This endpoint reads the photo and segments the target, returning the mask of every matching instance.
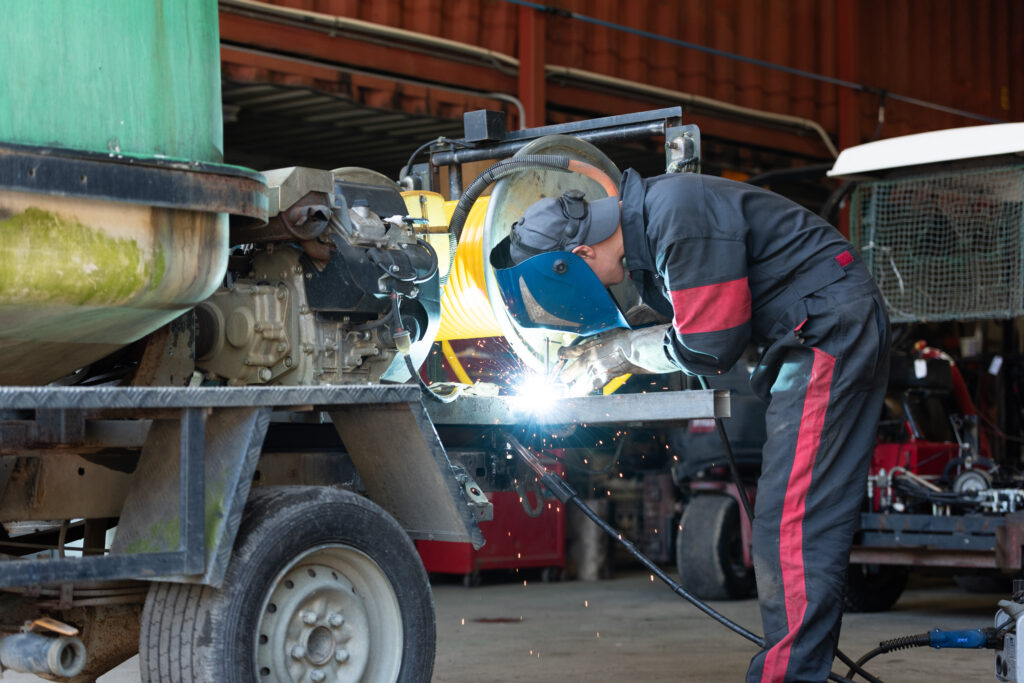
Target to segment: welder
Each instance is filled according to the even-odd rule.
[[[752,341],[763,350],[750,379],[752,388],[767,404],[767,434],[754,511],[753,557],[766,645],[751,661],[747,681],[825,681],[838,641],[849,553],[862,500],[887,378],[889,327],[882,297],[859,255],[837,230],[814,213],[774,193],[746,184],[698,174],[671,174],[645,179],[628,169],[621,180],[620,196],[589,200],[577,190],[532,204],[490,256],[502,294],[513,316],[533,326],[576,331],[586,339],[563,349],[561,378],[577,393],[586,393],[625,373],[654,374],[681,370],[692,375],[714,375],[729,370]],[[625,278],[624,264],[644,303],[671,323],[631,329],[621,314],[601,312],[596,291],[621,282]]]

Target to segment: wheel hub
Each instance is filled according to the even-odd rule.
[[[394,680],[401,657],[401,620],[394,595],[379,569],[368,557],[356,550],[336,547],[322,547],[310,551],[296,560],[279,575],[266,600],[258,626],[256,657],[258,680],[277,683],[318,683],[325,681],[344,683]]]
[[[277,585],[270,597],[261,624],[260,635],[267,636],[265,644],[261,637],[257,655],[260,678],[298,683],[328,681],[359,681],[366,668],[369,655],[367,608],[347,578],[330,567],[318,564],[301,564],[292,568]]]

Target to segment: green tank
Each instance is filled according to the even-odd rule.
[[[211,294],[222,279],[228,255],[228,215],[240,201],[259,204],[250,187],[260,182],[256,173],[223,165],[217,2],[213,0],[55,0],[51,2],[4,2],[0,8],[5,37],[0,46],[0,256],[0,384],[41,384],[56,379],[150,333]]]

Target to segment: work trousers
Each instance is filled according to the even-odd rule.
[[[775,324],[773,336],[750,380],[753,388],[768,404],[762,472],[758,483],[753,530],[753,558],[766,645],[751,661],[747,682],[826,681],[838,642],[849,554],[865,492],[867,473],[873,449],[888,376],[889,326],[881,296],[866,270],[857,262],[843,278],[793,304]]]

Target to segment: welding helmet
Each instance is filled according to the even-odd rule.
[[[630,328],[620,310],[598,277],[582,258],[571,252],[576,246],[601,242],[611,236],[619,224],[618,197],[608,197],[587,203],[580,191],[568,191],[562,197],[543,199],[530,207],[512,227],[509,235],[492,250],[490,258],[499,292],[510,315],[520,327],[552,329],[585,336],[616,328]]]

